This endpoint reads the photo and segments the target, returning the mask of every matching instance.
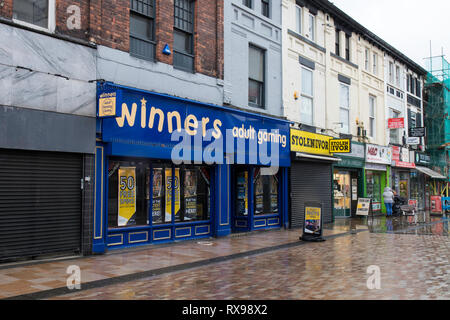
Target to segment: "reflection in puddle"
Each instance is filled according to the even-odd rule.
[[[450,215],[436,216],[432,216],[428,213],[420,212],[413,216],[388,217],[384,216],[364,217],[358,217],[350,219],[336,219],[334,223],[324,226],[325,229],[344,231],[361,230],[368,230],[373,233],[386,233],[407,234],[428,235],[449,236],[450,233],[449,228]]]

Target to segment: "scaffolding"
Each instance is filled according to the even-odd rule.
[[[450,153],[450,65],[444,55],[426,58],[426,68],[428,72],[424,90],[424,103],[425,125],[427,128],[427,151],[431,158],[431,164],[434,170],[441,173],[447,177],[447,182],[440,184],[442,186],[435,187],[436,195],[441,195],[448,194],[449,188],[448,183],[449,181]]]

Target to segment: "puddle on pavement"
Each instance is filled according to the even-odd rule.
[[[364,217],[358,217],[350,219],[337,219],[333,224],[325,225],[324,229],[344,231],[359,230],[368,230],[373,233],[384,233],[407,234],[427,235],[450,236],[450,230],[449,226],[450,222],[450,215],[433,216],[428,213],[422,212],[412,216],[386,217],[387,216]]]

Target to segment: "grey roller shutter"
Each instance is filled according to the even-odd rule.
[[[328,223],[332,222],[332,206],[331,197],[332,173],[331,164],[318,162],[297,162],[293,161],[291,165],[290,184],[290,214],[289,219],[291,228],[303,227],[304,210],[305,208],[305,202],[318,202],[322,204],[322,209],[323,223]]]
[[[44,152],[0,150],[0,261],[19,258],[59,253],[79,253],[81,246],[81,195],[82,155]]]

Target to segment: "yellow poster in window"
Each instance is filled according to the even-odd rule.
[[[174,195],[175,199],[174,204],[174,213],[176,217],[180,210],[180,188],[179,184],[180,178],[180,169],[175,169],[175,177],[172,176],[172,168],[167,168],[169,169],[165,169],[165,173],[166,179],[165,183],[166,187],[166,193],[165,218],[165,222],[172,222],[172,187],[174,190]]]
[[[134,216],[136,212],[136,182],[135,167],[121,167],[118,172],[118,181],[119,185],[118,192],[118,226],[124,226],[131,225],[135,224]]]

